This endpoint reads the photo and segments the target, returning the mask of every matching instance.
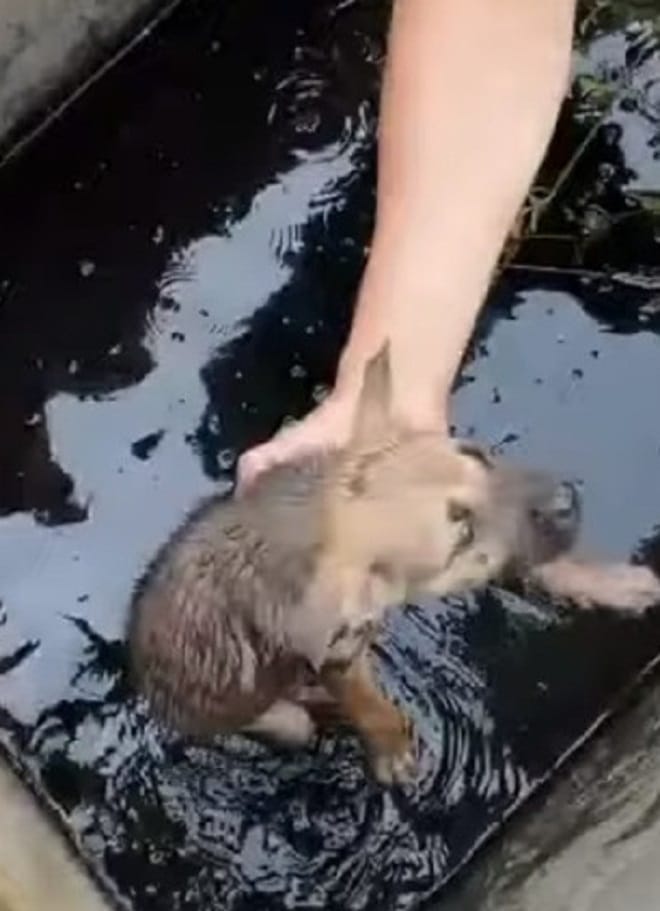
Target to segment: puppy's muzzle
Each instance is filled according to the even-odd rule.
[[[581,500],[576,486],[570,482],[562,481],[551,486],[546,495],[535,502],[531,510],[531,519],[535,529],[537,543],[541,551],[536,557],[548,560],[570,549],[576,540],[581,525]]]
[[[574,532],[579,524],[580,518],[580,500],[576,485],[563,481],[557,485],[552,495],[548,508],[549,516],[558,528],[564,528],[570,532]]]

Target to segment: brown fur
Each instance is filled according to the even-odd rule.
[[[319,698],[331,701],[364,740],[377,778],[386,783],[407,778],[413,767],[409,723],[374,684],[368,663],[368,646],[387,608],[419,593],[442,595],[472,589],[509,574],[582,603],[607,599],[617,606],[642,608],[660,598],[660,584],[644,567],[608,567],[578,562],[569,556],[580,520],[576,492],[542,473],[521,470],[469,447],[452,444],[435,433],[412,433],[390,421],[387,354],[383,352],[368,369],[351,443],[344,452],[297,466],[282,466],[266,473],[243,499],[205,501],[164,546],[135,594],[128,636],[137,683],[159,717],[186,735],[205,738],[236,729],[263,733],[293,743],[305,743],[314,731],[308,708]]]

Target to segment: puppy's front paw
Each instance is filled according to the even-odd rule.
[[[417,763],[411,722],[404,714],[394,710],[391,717],[390,722],[386,728],[380,730],[371,747],[371,767],[375,778],[382,785],[388,787],[393,785],[409,783],[414,777],[417,769]]]
[[[607,580],[607,603],[616,609],[629,610],[641,612],[654,605],[660,603],[660,580],[648,567],[624,564],[610,567]]]
[[[606,563],[577,561],[569,558],[554,561],[538,567],[534,570],[533,580],[552,595],[582,608],[590,608],[596,606],[625,611],[641,612],[660,602],[660,580],[648,567],[626,563]]]

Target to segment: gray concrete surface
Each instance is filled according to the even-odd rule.
[[[28,792],[5,764],[0,755],[0,800],[2,825],[0,829],[0,910],[5,911],[96,911],[111,911],[111,905],[105,901],[97,887],[82,867],[74,861],[72,852]]]
[[[27,123],[27,118],[38,114],[42,108],[53,108],[62,102],[67,92],[71,92],[78,82],[103,63],[115,50],[121,34],[151,9],[166,6],[166,0],[0,0],[0,149],[20,137],[22,125]]]
[[[656,680],[627,710],[605,728],[570,764],[543,796],[512,819],[504,834],[479,856],[448,899],[440,903],[438,911],[656,911],[660,906],[660,680]]]

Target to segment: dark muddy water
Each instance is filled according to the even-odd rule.
[[[384,793],[371,783],[354,740],[329,737],[294,757],[236,736],[212,750],[189,750],[157,731],[135,704],[124,678],[122,634],[131,587],[151,554],[199,495],[231,484],[236,453],[307,410],[332,375],[368,242],[373,204],[373,142],[379,67],[387,9],[377,0],[272,3],[199,1],[184,6],[20,160],[0,173],[0,675],[0,740],[61,809],[90,862],[138,909],[414,909],[435,894],[487,830],[521,799],[608,705],[612,697],[660,648],[658,617],[635,621],[600,614],[566,617],[493,589],[478,599],[416,605],[394,618],[378,650],[384,681],[418,720],[422,757],[420,779],[409,789]],[[610,21],[607,32],[592,28],[583,39],[577,68],[587,74],[567,105],[542,179],[550,186],[586,137],[586,150],[558,190],[544,220],[545,237],[526,241],[496,289],[455,395],[459,428],[522,460],[555,469],[584,483],[586,544],[618,557],[637,552],[657,558],[660,533],[660,248],[655,191],[660,192],[658,58],[656,37]]]

